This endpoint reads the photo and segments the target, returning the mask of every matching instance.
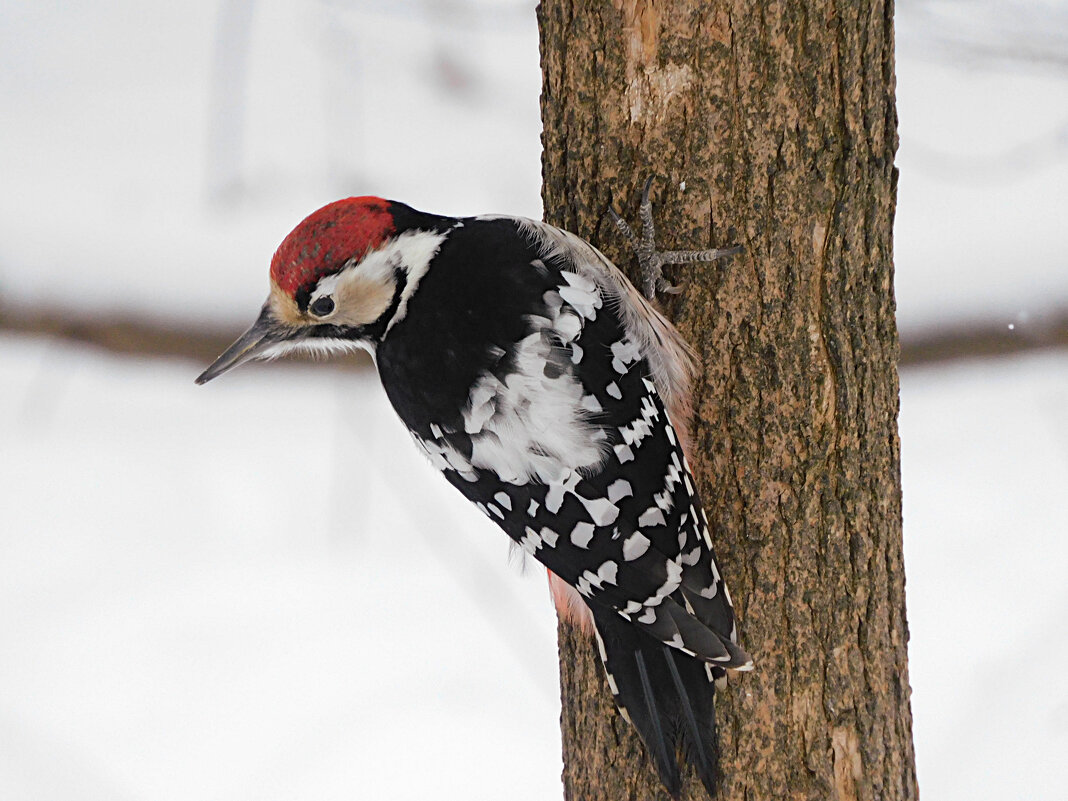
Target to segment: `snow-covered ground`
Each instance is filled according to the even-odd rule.
[[[191,365],[119,360],[61,345],[2,337],[0,352],[0,800],[258,799],[403,798],[559,798],[559,742],[553,618],[540,570],[514,575],[503,538],[433,475],[406,441],[372,379],[325,370],[244,369],[225,381],[196,390]],[[178,5],[105,2],[0,4],[0,301],[128,311],[243,326],[264,299],[267,262],[277,242],[307,211],[345,194],[382,194],[439,212],[540,214],[537,34],[530,0],[407,1],[196,0]],[[935,800],[1062,799],[1068,780],[1067,582],[1068,358],[1063,353],[904,372],[901,427],[916,746],[923,796]],[[996,42],[1058,43],[1068,2],[1028,0],[1006,26],[1002,3],[924,3],[899,3],[900,191],[896,238],[898,311],[904,333],[968,318],[1000,319],[1020,330],[1068,297],[1063,221],[1068,218],[1067,81],[1059,62],[947,61],[940,37],[961,37],[993,18]],[[1044,14],[1050,30],[1029,36],[1025,11]]]
[[[442,480],[410,444],[373,376],[247,369],[230,380],[198,389],[192,365],[129,363],[38,341],[0,340],[0,485],[3,496],[0,577],[0,797],[6,801],[265,799],[559,798],[560,760],[554,618],[542,570],[510,575],[508,542]]]
[[[903,373],[901,416],[903,506],[915,740],[921,796],[929,801],[966,801],[980,799],[1063,800],[1068,783],[1068,618],[1068,351],[1019,358],[924,368]]]
[[[249,367],[205,388],[193,387],[193,365],[136,364],[65,346],[0,338],[0,483],[4,496],[0,554],[0,797],[8,801],[95,799],[282,799],[383,798],[547,799],[560,796],[554,618],[540,569],[510,567],[505,539],[432,471],[407,440],[372,375]],[[921,785],[927,798],[949,801],[1014,798],[1059,801],[1068,782],[1068,644],[1068,546],[1064,537],[1068,500],[1068,353],[904,373],[901,425],[915,735]]]

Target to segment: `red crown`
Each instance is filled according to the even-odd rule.
[[[324,276],[336,272],[351,257],[362,258],[367,252],[376,248],[394,232],[394,224],[388,201],[376,197],[366,196],[344,199],[331,203],[314,212],[297,225],[277,249],[272,259],[270,273],[272,280],[292,298],[300,288],[309,288]]]

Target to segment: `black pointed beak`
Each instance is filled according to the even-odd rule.
[[[196,378],[196,384],[201,385],[248,361],[265,356],[272,347],[290,338],[291,334],[287,327],[281,325],[276,322],[269,308],[265,305],[255,323],[202,373]]]

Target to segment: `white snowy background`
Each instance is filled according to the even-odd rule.
[[[438,478],[409,445],[372,376],[317,367],[249,368],[198,389],[192,363],[118,358],[44,339],[0,337],[0,799],[7,801],[262,799],[545,799],[561,797],[554,617],[540,570],[510,564],[505,539]],[[439,212],[540,214],[539,71],[533,3],[525,1],[198,0],[181,4],[110,1],[0,4],[0,300],[242,327],[255,315],[266,291],[266,266],[277,242],[312,208],[347,194],[379,194]],[[1068,351],[903,370],[901,428],[915,738],[921,790],[927,801],[1064,799],[1068,773]],[[938,3],[902,0],[897,18],[901,180],[896,234],[898,315],[904,336],[969,320],[994,321],[1018,337],[1068,302],[1068,3],[1045,0]]]

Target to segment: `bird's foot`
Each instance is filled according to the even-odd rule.
[[[638,259],[641,275],[641,290],[648,299],[655,299],[656,293],[677,294],[682,290],[673,285],[664,277],[663,266],[669,264],[681,264],[697,262],[709,262],[740,253],[744,248],[740,245],[719,249],[712,249],[697,251],[658,251],[655,242],[655,228],[649,193],[654,178],[650,175],[644,186],[639,212],[642,228],[642,235],[640,239],[622,217],[610,205],[609,212],[617,228],[628,240]]]

